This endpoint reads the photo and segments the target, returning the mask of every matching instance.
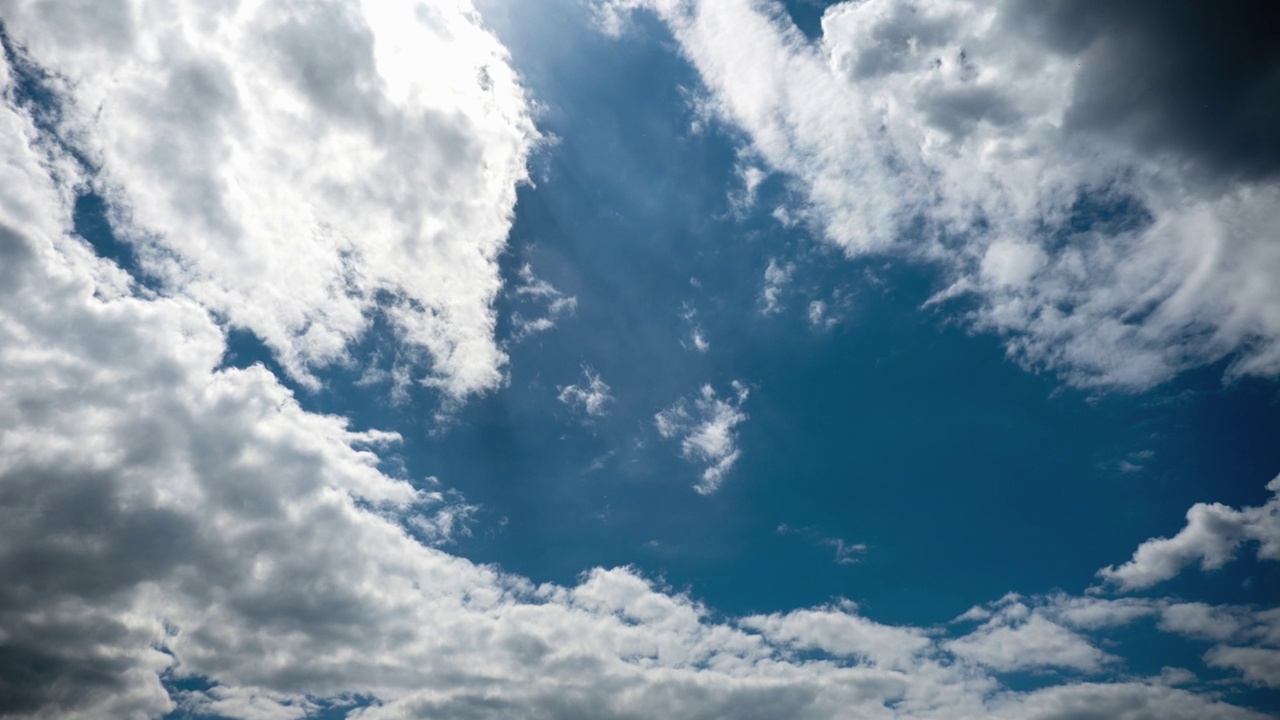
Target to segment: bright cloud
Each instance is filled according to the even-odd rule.
[[[594,373],[590,368],[583,367],[584,385],[571,385],[559,387],[558,397],[559,401],[579,410],[589,417],[598,417],[607,413],[606,405],[614,400],[609,393],[609,385],[603,382],[598,374]]]
[[[200,6],[5,2],[6,30],[62,75],[71,98],[60,131],[100,168],[91,172],[33,120],[8,55],[0,68],[0,573],[0,715],[18,718],[157,718],[173,711],[250,720],[301,718],[336,704],[360,719],[723,717],[796,720],[1124,717],[1134,720],[1256,720],[1264,716],[1212,696],[1172,687],[1167,678],[1088,682],[1081,676],[1117,662],[1087,635],[1150,612],[1166,630],[1218,642],[1206,659],[1255,683],[1275,683],[1275,611],[1091,598],[1006,599],[973,613],[981,624],[967,633],[875,622],[850,603],[729,618],[631,568],[588,569],[572,584],[542,584],[434,547],[462,533],[473,509],[433,480],[401,477],[385,467],[401,436],[309,410],[264,366],[226,367],[228,325],[253,329],[299,380],[344,357],[376,311],[385,313],[408,346],[428,354],[429,380],[455,399],[501,384],[504,357],[493,337],[497,263],[533,130],[504,52],[463,2],[398,9],[350,4]],[[736,462],[748,388],[736,380],[724,398],[709,385],[654,416],[657,430],[703,470],[697,490],[711,494]],[[109,199],[112,218],[165,291],[149,292],[72,232],[76,193],[89,186]],[[559,388],[560,400],[592,416],[607,407],[609,387],[585,367],[583,383]],[[1069,679],[1038,690],[1013,691],[1001,684],[1000,670],[1060,668]],[[1271,503],[1226,514],[1243,538],[1270,544]],[[1236,552],[1230,536],[1216,545],[1190,541],[1159,569]],[[529,271],[512,291],[555,307],[569,299]],[[1017,257],[992,271],[1007,281],[1044,272]]]
[[[1119,566],[1109,566],[1098,571],[1099,576],[1122,591],[1144,589],[1175,576],[1187,565],[1198,562],[1203,570],[1217,569],[1234,559],[1241,545],[1247,541],[1258,542],[1257,555],[1259,559],[1280,560],[1280,476],[1266,485],[1275,494],[1263,505],[1238,510],[1218,503],[1198,503],[1188,510],[1186,526],[1171,538],[1157,538],[1146,541],[1137,550],[1131,560]]]
[[[750,391],[738,380],[731,383],[734,394],[726,399],[720,399],[710,385],[704,385],[692,402],[683,398],[670,407],[656,414],[653,421],[661,436],[667,439],[680,438],[682,455],[689,461],[706,465],[696,489],[700,494],[710,494],[717,489],[740,456],[735,430],[736,426],[747,420],[747,416],[741,409]]]
[[[1111,13],[1092,25],[1079,19],[1099,14],[1075,5],[956,0],[843,2],[826,9],[819,42],[807,41],[771,1],[610,0],[596,6],[605,31],[625,32],[627,11],[648,8],[668,24],[709,91],[708,105],[749,137],[751,153],[805,189],[819,231],[848,254],[893,253],[936,263],[952,281],[931,303],[964,295],[980,305],[969,317],[974,326],[1004,335],[1010,355],[1029,366],[1052,368],[1076,385],[1144,389],[1186,368],[1232,356],[1231,375],[1280,373],[1280,264],[1280,195],[1275,152],[1242,150],[1272,147],[1263,128],[1278,104],[1273,83],[1244,64],[1229,89],[1188,78],[1201,59],[1166,46],[1158,9]],[[1143,87],[1148,102],[1134,104],[1119,87]],[[1133,55],[1142,52],[1177,61],[1154,66]],[[1215,122],[1201,121],[1201,105],[1215,107]]]
[[[760,299],[762,313],[768,315],[778,313],[781,309],[781,297],[786,287],[790,282],[795,269],[794,263],[779,264],[775,259],[770,259],[764,273],[764,285]]]
[[[526,178],[525,160],[536,137],[525,96],[501,46],[481,25],[467,1],[421,4],[339,2],[238,4],[111,2],[85,13],[74,4],[15,1],[4,5],[7,33],[53,74],[64,99],[59,133],[74,142],[98,171],[89,183],[106,199],[115,230],[135,248],[143,271],[263,339],[294,379],[315,387],[313,369],[346,359],[350,345],[365,332],[374,314],[384,315],[432,384],[455,398],[498,386],[506,358],[492,337],[496,319],[491,305],[500,287],[497,260],[510,226],[517,184]]]
[[[575,312],[577,308],[577,297],[563,294],[548,282],[535,276],[530,265],[525,263],[518,272],[519,283],[511,291],[515,297],[527,303],[532,302],[546,305],[539,309],[546,314],[530,319],[517,312],[511,316],[515,328],[513,339],[519,341],[537,333],[553,328],[558,320]]]

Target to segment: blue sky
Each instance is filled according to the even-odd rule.
[[[0,524],[0,713],[16,717],[685,718],[1268,717],[1280,706],[1280,483],[1280,297],[1274,288],[1280,155],[1265,125],[1277,110],[1275,38],[1245,4],[1216,9],[969,2],[479,1],[401,7],[374,3],[254,4],[234,12],[177,4],[170,23],[147,1],[79,12],[69,4],[0,3],[5,45],[0,295]]]

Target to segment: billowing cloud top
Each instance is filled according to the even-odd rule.
[[[1280,104],[1274,24],[1251,4],[1168,10],[1165,3],[1068,3],[869,0],[836,4],[823,15],[821,40],[811,44],[770,4],[747,1],[613,0],[596,6],[604,30],[624,32],[628,10],[650,9],[666,21],[711,94],[710,104],[724,119],[748,133],[753,152],[803,186],[820,232],[850,255],[901,253],[939,263],[953,281],[933,302],[969,295],[978,301],[971,322],[1007,337],[1010,354],[1030,366],[1052,368],[1075,384],[1142,390],[1187,368],[1232,356],[1231,374],[1280,373],[1280,266],[1276,229],[1280,226],[1280,152],[1273,132]]]

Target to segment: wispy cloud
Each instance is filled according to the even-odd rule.
[[[820,546],[832,548],[834,552],[833,561],[837,564],[846,565],[859,563],[869,547],[863,543],[850,543],[841,538],[835,537],[826,537],[813,528],[807,527],[793,527],[784,523],[778,526],[776,532],[781,535],[799,535]]]
[[[655,415],[654,422],[659,434],[666,439],[680,438],[682,455],[689,461],[705,465],[700,481],[695,485],[695,490],[702,494],[710,494],[717,489],[740,457],[735,428],[749,417],[740,408],[749,395],[748,387],[736,380],[731,383],[733,394],[725,399],[719,398],[711,385],[704,385],[692,401],[683,398],[671,406]]]
[[[609,394],[610,387],[595,373],[588,367],[583,366],[583,385],[574,385],[560,386],[558,396],[559,401],[581,412],[588,418],[604,416],[608,411],[606,406],[613,401],[613,397]]]
[[[562,317],[575,314],[577,307],[577,298],[562,293],[549,283],[535,275],[530,264],[525,263],[518,271],[519,283],[512,288],[511,292],[516,298],[542,305],[541,311],[546,313],[540,317],[528,318],[517,312],[511,314],[514,327],[513,340],[518,342],[532,335],[553,328]]]
[[[975,327],[1002,335],[1012,356],[1030,367],[1051,368],[1074,384],[1139,390],[1168,379],[1181,370],[1231,356],[1230,374],[1280,374],[1280,256],[1273,243],[1280,216],[1280,162],[1263,120],[1280,101],[1275,88],[1234,55],[1199,57],[1217,51],[1209,44],[1184,53],[1174,27],[1142,12],[1102,11],[1097,22],[1081,26],[1075,13],[1020,3],[999,4],[951,0],[906,3],[893,0],[839,3],[825,12],[820,40],[808,42],[772,3],[612,0],[597,10],[607,31],[625,32],[627,11],[646,7],[665,21],[709,90],[708,106],[747,135],[750,155],[791,178],[810,200],[805,213],[822,235],[850,256],[884,253],[932,262],[951,283],[930,302],[939,308],[964,295],[978,304],[966,317]],[[1188,81],[1199,62],[1239,65],[1240,83],[1229,88]],[[1143,88],[1151,104],[1123,102],[1108,89],[1116,77]],[[765,313],[776,311],[785,268],[776,264],[761,301]],[[1115,47],[1179,61],[1138,62]],[[1230,118],[1229,122],[1202,123],[1201,116]]]
[[[764,272],[764,284],[760,297],[761,313],[767,315],[776,314],[782,310],[781,297],[786,287],[791,281],[795,268],[794,263],[787,263],[779,264],[776,259],[771,258]]]

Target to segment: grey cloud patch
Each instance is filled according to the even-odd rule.
[[[1216,175],[1260,180],[1280,173],[1280,139],[1274,129],[1280,126],[1280,10],[1270,3],[1239,0],[1218,3],[1139,1],[1116,3],[1094,0],[1072,0],[1050,3],[1016,0],[1010,17],[1020,29],[1039,33],[1052,47],[1083,64],[1066,118],[1068,129],[1120,136],[1150,152],[1175,152]]]
[[[999,126],[1007,125],[1018,121],[1021,117],[1012,104],[999,90],[993,87],[974,87],[942,91],[922,99],[921,108],[926,114],[931,124],[944,129],[955,136],[964,137],[976,123],[984,121]]]

